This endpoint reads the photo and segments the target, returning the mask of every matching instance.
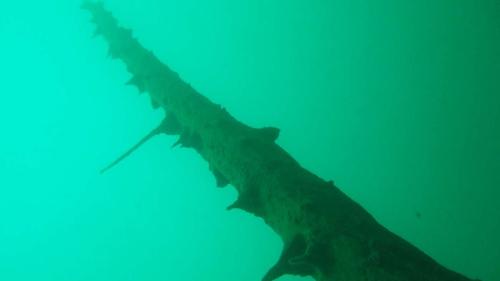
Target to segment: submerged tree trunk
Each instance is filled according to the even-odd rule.
[[[180,79],[178,75],[157,59],[153,53],[142,47],[129,30],[119,27],[114,17],[101,4],[88,1],[81,6],[92,13],[92,20],[97,26],[96,35],[102,35],[108,43],[110,56],[122,60],[133,77],[128,83],[149,94],[153,107],[165,110],[165,120],[140,142],[161,133],[179,135],[178,145],[195,149],[208,163],[220,187],[231,184],[238,190],[238,198],[228,209],[238,208],[260,217],[281,237],[284,246],[280,258],[264,277],[262,281],[272,281],[286,274],[310,276],[319,281],[464,281],[471,280],[442,266],[418,249],[380,225],[369,213],[343,193],[330,181],[326,181],[306,170],[275,142],[280,130],[271,127],[252,128],[236,120],[222,107],[210,101]]]

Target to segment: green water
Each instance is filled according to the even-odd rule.
[[[224,0],[211,1],[107,0],[106,5],[125,26],[131,27],[142,44],[153,51],[203,94],[224,106],[240,120],[254,126],[275,125],[283,130],[278,142],[304,166],[326,179],[333,179],[343,191],[367,208],[380,222],[450,268],[483,281],[500,280],[500,114],[500,2],[496,0],[414,1]],[[217,189],[204,161],[191,150],[168,148],[176,139],[164,135],[153,140],[104,176],[97,172],[156,125],[161,118],[161,111],[153,111],[145,95],[139,97],[134,89],[123,85],[129,77],[122,63],[106,57],[107,48],[102,38],[92,39],[93,27],[89,15],[79,9],[80,0],[27,1],[0,1],[0,281],[58,281],[259,280],[280,255],[280,239],[259,219],[246,213],[224,211],[236,195],[233,188]],[[312,280],[287,276],[279,280]]]

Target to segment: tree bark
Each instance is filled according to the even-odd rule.
[[[132,77],[128,83],[149,94],[153,107],[165,110],[165,120],[140,143],[159,133],[179,135],[178,145],[195,149],[208,163],[220,187],[230,184],[238,190],[238,199],[228,209],[238,208],[260,217],[281,237],[284,246],[280,258],[264,277],[262,281],[272,281],[286,274],[310,276],[319,281],[465,281],[472,280],[446,268],[412,245],[379,224],[369,213],[343,193],[330,181],[326,181],[306,170],[275,142],[280,130],[271,127],[252,128],[236,120],[221,106],[213,103],[201,95],[167,66],[158,60],[153,53],[145,49],[132,35],[130,30],[120,27],[111,13],[104,8],[102,4],[87,1],[81,6],[92,14],[92,20],[97,26],[96,35],[102,35],[109,44],[109,56],[123,60]]]

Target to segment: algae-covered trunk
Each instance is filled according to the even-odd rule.
[[[178,145],[195,149],[207,162],[217,181],[217,185],[222,187],[230,184],[238,190],[238,198],[228,209],[238,208],[262,218],[283,240],[283,251],[279,259],[263,278],[264,281],[274,280],[285,274],[312,276],[315,280],[328,281],[432,281],[465,281],[470,279],[445,268],[418,249],[377,223],[369,213],[339,190],[331,181],[326,181],[306,170],[275,142],[280,130],[270,127],[252,128],[236,120],[221,106],[213,103],[186,83],[173,71],[157,59],[153,53],[142,47],[129,30],[118,26],[116,19],[100,4],[86,1],[82,7],[90,11],[97,27],[96,34],[103,36],[108,43],[110,56],[123,61],[132,77],[128,83],[149,94],[153,107],[164,109],[165,117],[161,124],[140,142],[160,133],[179,135]]]

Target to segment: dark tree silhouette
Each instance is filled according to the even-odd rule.
[[[272,281],[286,274],[310,276],[319,281],[465,281],[472,280],[442,266],[430,257],[381,225],[365,210],[336,187],[332,181],[326,181],[306,170],[275,142],[279,134],[279,129],[270,127],[252,128],[236,120],[222,107],[213,103],[182,80],[179,75],[157,59],[153,53],[142,47],[129,30],[119,26],[115,18],[99,3],[88,1],[81,6],[92,14],[92,20],[96,25],[96,35],[102,35],[109,45],[109,56],[122,60],[133,77],[126,83],[136,86],[140,92],[148,92],[154,108],[162,108],[165,112],[165,119],[135,147],[108,167],[114,165],[151,137],[161,133],[179,135],[176,145],[195,149],[207,162],[216,179],[217,185],[222,187],[231,184],[239,193],[238,198],[228,209],[238,208],[260,217],[281,237],[284,246],[280,258],[264,277],[262,281]]]

